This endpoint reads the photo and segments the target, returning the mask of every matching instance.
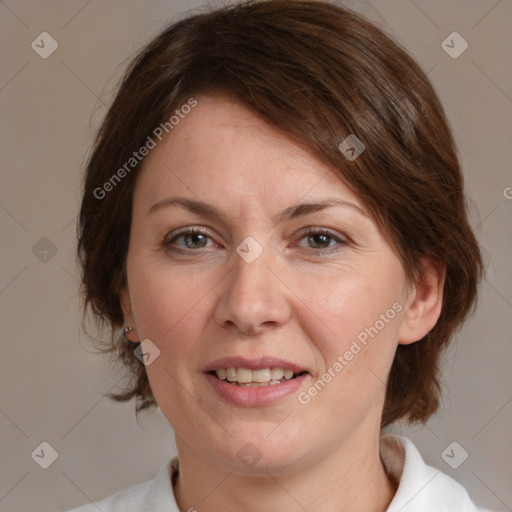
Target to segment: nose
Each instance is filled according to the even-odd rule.
[[[255,335],[283,325],[289,320],[291,313],[290,298],[292,294],[289,289],[283,281],[270,249],[265,249],[257,259],[249,263],[236,253],[230,258],[233,262],[231,268],[222,280],[223,286],[220,298],[215,311],[215,319],[218,324],[225,328],[247,334]]]

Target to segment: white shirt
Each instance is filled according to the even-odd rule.
[[[405,437],[392,434],[382,434],[380,441],[380,456],[387,471],[399,484],[397,491],[386,512],[491,512],[483,508],[477,507],[471,500],[465,488],[453,479],[439,470],[427,465],[412,442]],[[140,512],[180,512],[174,497],[173,486],[179,472],[178,458],[176,457],[163,465],[152,480],[121,490],[102,500],[73,509],[67,512]]]

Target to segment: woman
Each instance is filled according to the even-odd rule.
[[[441,472],[426,465],[410,440],[381,432],[395,421],[426,422],[439,406],[439,359],[454,333],[473,308],[482,269],[479,247],[467,220],[461,171],[442,107],[425,74],[410,57],[375,26],[349,10],[318,1],[270,0],[234,5],[184,19],[161,33],[134,59],[100,130],[87,169],[80,220],[79,246],[85,300],[100,321],[112,327],[111,349],[130,370],[133,380],[117,400],[137,399],[137,411],[158,405],[174,430],[179,456],[161,468],[156,478],[75,510],[130,511],[260,511],[270,506],[281,511],[479,511],[462,486]]]

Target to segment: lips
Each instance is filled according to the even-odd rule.
[[[206,373],[215,372],[216,370],[230,368],[245,368],[251,370],[259,370],[267,368],[281,368],[284,370],[291,370],[295,374],[300,374],[305,372],[309,373],[306,368],[298,364],[281,358],[271,357],[247,358],[240,356],[233,357],[227,357],[216,360],[204,367],[203,370]]]
[[[248,387],[234,384],[220,379],[210,373],[204,373],[205,379],[210,388],[223,402],[240,407],[263,407],[268,406],[295,395],[303,388],[307,385],[311,378],[309,374],[305,373],[292,379],[274,385],[270,385],[263,387]]]

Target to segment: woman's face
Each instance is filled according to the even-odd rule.
[[[154,359],[146,368],[156,401],[174,429],[178,448],[210,461],[227,470],[254,474],[263,471],[261,463],[252,463],[261,457],[266,468],[278,472],[324,460],[341,446],[352,446],[378,435],[387,377],[403,326],[410,292],[401,263],[357,198],[331,168],[240,105],[221,98],[197,96],[197,104],[149,154],[136,184],[127,268],[128,286],[122,295],[126,324],[135,326],[137,335]],[[306,374],[268,386],[242,386],[222,380],[208,372],[232,367],[242,370],[227,370],[227,376],[244,381],[277,380],[283,368]],[[179,198],[198,207],[188,207],[170,200]],[[301,207],[297,205],[321,203],[325,206]]]

